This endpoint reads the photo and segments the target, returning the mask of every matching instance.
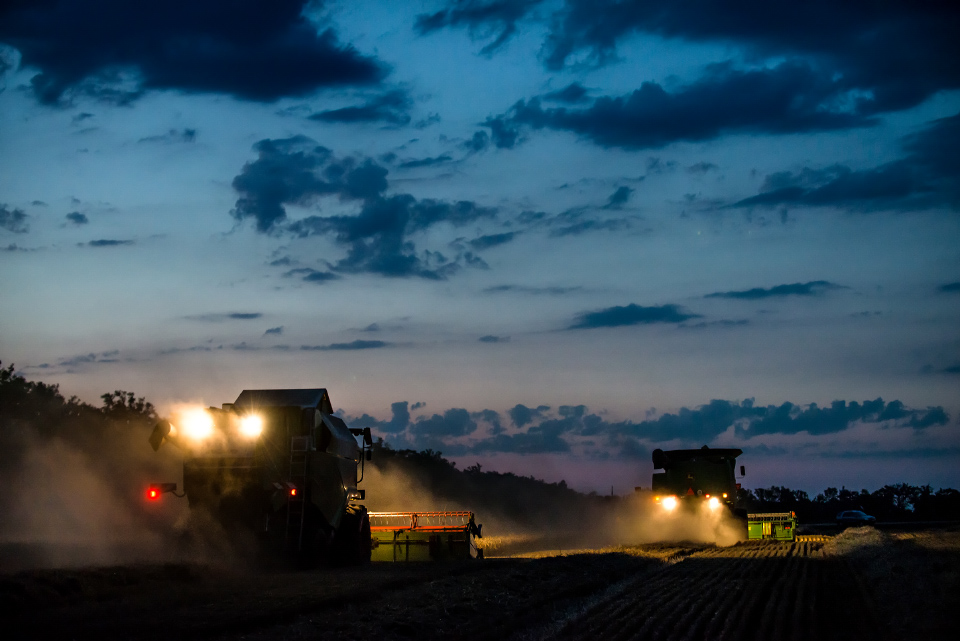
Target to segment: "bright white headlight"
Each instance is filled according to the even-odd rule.
[[[256,438],[263,432],[263,422],[261,417],[257,415],[246,415],[241,418],[239,430],[242,435],[248,438]]]
[[[708,504],[709,509],[714,510],[720,508],[721,504],[717,497],[711,497],[708,501],[707,506]]]
[[[673,511],[677,507],[678,503],[678,499],[673,496],[669,496],[662,499],[661,503],[664,508],[668,511]]]
[[[212,435],[214,428],[213,419],[204,409],[197,409],[191,410],[184,414],[182,418],[182,428],[185,435],[194,440],[203,440]]]

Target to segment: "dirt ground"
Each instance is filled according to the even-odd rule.
[[[598,550],[528,552],[522,555],[469,562],[394,564],[306,572],[241,570],[214,564],[176,564],[27,571],[0,575],[0,617],[17,638],[110,639],[153,639],[210,638],[268,640],[281,639],[606,639],[954,639],[960,618],[960,532],[953,530],[889,533],[859,527],[835,536],[806,536],[793,543],[745,542],[729,547],[682,543],[638,545]]]

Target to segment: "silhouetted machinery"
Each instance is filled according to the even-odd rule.
[[[181,413],[176,424],[163,420],[158,423],[149,439],[155,451],[167,441],[184,451],[183,493],[177,494],[177,483],[160,483],[149,486],[147,498],[155,501],[168,492],[187,497],[191,510],[204,509],[219,520],[228,532],[240,526],[256,532],[272,548],[306,559],[324,559],[337,563],[357,563],[369,561],[371,553],[370,521],[366,508],[359,504],[366,493],[356,486],[362,479],[364,462],[370,458],[372,441],[370,428],[351,429],[334,414],[326,389],[244,390],[233,403]]]
[[[736,459],[743,451],[739,449],[710,449],[706,445],[699,449],[665,451],[657,448],[652,454],[654,468],[664,470],[653,474],[652,487],[655,502],[659,504],[667,511],[673,511],[679,508],[718,510],[725,507],[744,520],[747,514],[736,506],[737,491],[740,487],[735,475]],[[740,475],[745,476],[745,468],[740,466]]]
[[[483,550],[478,547],[476,539],[481,537],[482,526],[475,523],[474,513],[467,511],[445,511],[441,512],[369,512],[373,535],[373,561],[417,561],[483,558]]]

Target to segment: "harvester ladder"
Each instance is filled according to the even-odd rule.
[[[286,539],[288,549],[297,552],[302,551],[306,504],[307,454],[309,447],[309,437],[297,436],[291,438],[291,454],[289,470],[289,487],[297,489],[293,496],[288,493]]]

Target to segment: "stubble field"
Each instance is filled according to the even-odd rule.
[[[859,527],[834,536],[802,536],[793,543],[745,542],[727,547],[689,543],[667,543],[562,552],[543,550],[516,556],[457,563],[375,564],[365,567],[301,572],[244,570],[219,564],[178,564],[29,571],[0,575],[0,615],[24,638],[121,638],[144,639],[192,638],[293,639],[665,639],[954,639],[960,617],[960,532],[953,530],[890,533]]]

